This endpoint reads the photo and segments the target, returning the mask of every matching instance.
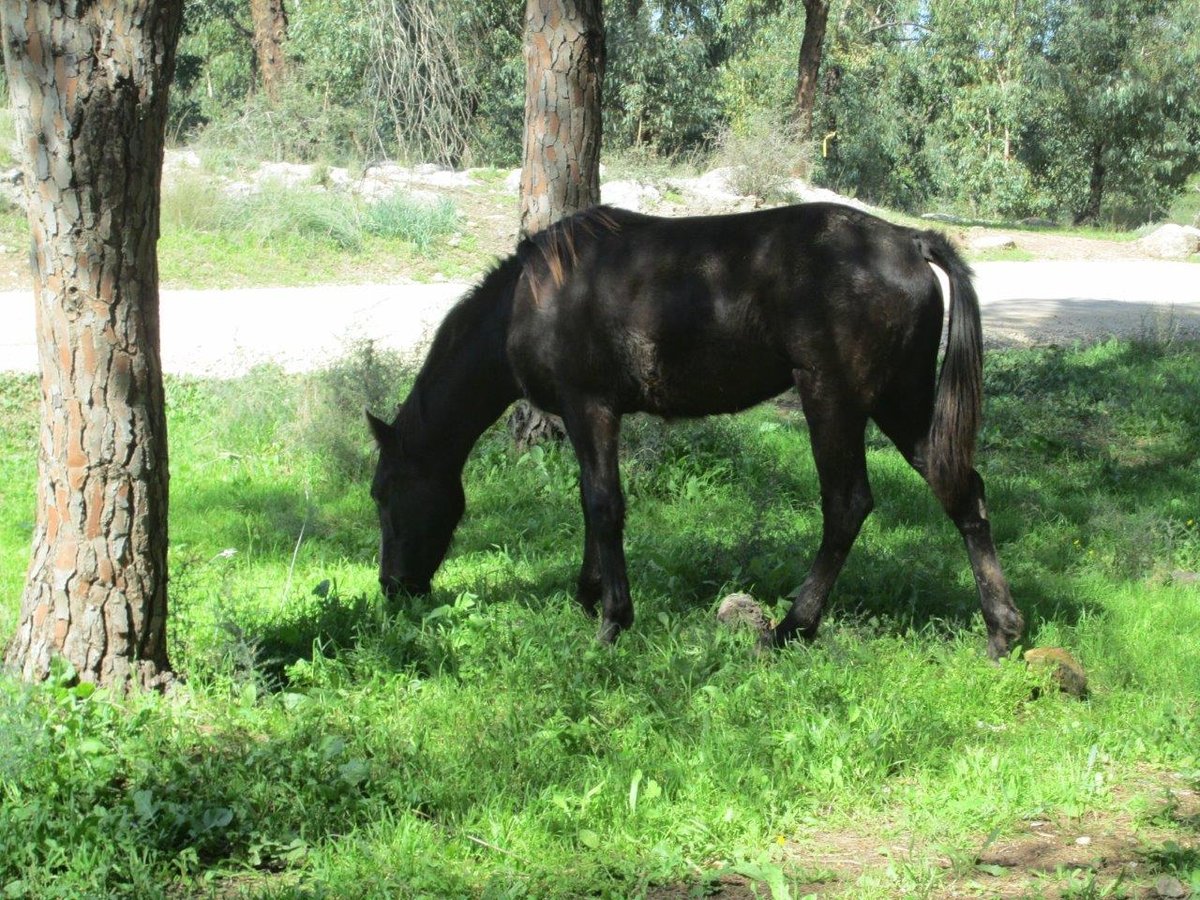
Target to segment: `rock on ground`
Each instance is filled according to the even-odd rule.
[[[1036,648],[1025,651],[1024,658],[1031,670],[1038,671],[1049,670],[1054,681],[1058,684],[1061,691],[1079,699],[1085,699],[1088,694],[1087,677],[1082,667],[1064,648]]]
[[[719,622],[734,630],[748,628],[758,634],[764,634],[772,627],[763,610],[750,594],[743,593],[735,593],[725,597],[718,608],[717,617]]]
[[[1140,239],[1138,243],[1147,255],[1158,258],[1185,260],[1193,254],[1200,253],[1200,229],[1176,224],[1165,224],[1150,234]]]

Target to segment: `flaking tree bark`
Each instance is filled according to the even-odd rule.
[[[159,231],[160,181],[169,84],[182,17],[183,0],[0,0],[5,60],[23,162],[31,237],[42,392],[37,507],[32,554],[16,634],[7,647],[4,663],[31,681],[47,678],[54,657],[66,658],[82,680],[127,689],[132,686],[161,687],[171,680],[166,643],[168,470],[166,425],[159,348],[157,241]]]
[[[599,166],[601,139],[601,91],[605,65],[605,38],[601,0],[527,0],[524,49],[526,64],[526,99],[520,218],[521,233],[531,234],[564,217],[600,202]],[[562,425],[521,403],[508,424],[518,447],[552,436],[563,437]]]
[[[805,26],[799,55],[793,113],[793,121],[799,128],[803,138],[811,137],[817,88],[830,7],[830,0],[804,0],[805,14]]]
[[[261,85],[264,92],[272,102],[278,99],[280,86],[286,76],[286,58],[284,52],[287,30],[287,19],[284,0],[249,0],[253,25],[253,45]]]

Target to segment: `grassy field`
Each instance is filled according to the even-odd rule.
[[[771,608],[799,581],[819,536],[819,498],[801,415],[785,406],[693,423],[627,422],[623,466],[630,511],[626,541],[639,621],[615,648],[600,647],[571,596],[583,538],[574,459],[556,446],[516,455],[500,427],[486,434],[465,473],[469,511],[431,597],[388,608],[375,587],[376,522],[367,492],[371,450],[356,411],[402,395],[405,377],[392,361],[360,349],[328,373],[300,378],[264,368],[237,382],[169,381],[172,468],[172,661],[187,680],[171,697],[119,701],[59,682],[32,688],[0,680],[0,897],[357,897],[728,896],[1138,896],[1162,877],[1200,888],[1200,591],[1185,574],[1200,571],[1200,347],[1111,343],[1088,349],[993,352],[987,365],[988,410],[980,455],[1001,554],[1029,623],[1028,646],[1066,646],[1088,670],[1092,694],[1084,703],[1058,693],[1016,661],[989,664],[964,549],[927,490],[882,437],[872,436],[869,464],[877,505],[845,570],[817,642],[759,657],[750,636],[718,628],[713,609],[727,591],[747,589]],[[31,378],[0,380],[0,634],[13,629],[32,525],[37,386]]]

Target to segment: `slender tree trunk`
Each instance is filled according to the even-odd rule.
[[[605,39],[601,0],[527,0],[525,41],[526,79],[525,133],[521,187],[520,229],[525,234],[537,232],[559,219],[600,202],[599,169],[601,138],[601,92],[605,63]],[[518,447],[550,437],[563,437],[562,424],[521,403],[508,424]]]
[[[184,0],[114,0],[86,3],[75,0],[1,0],[5,59],[24,164],[32,249],[42,390],[37,512],[32,554],[16,635],[8,646],[4,662],[30,681],[45,678],[56,655],[73,665],[82,680],[124,688],[165,685],[171,678],[166,646],[168,469],[166,430],[159,349],[157,242],[159,223],[161,165],[169,86]]]
[[[813,116],[824,42],[830,8],[830,0],[804,0],[805,11],[805,25],[799,57],[793,114],[793,122],[799,126],[802,136],[806,138],[812,134]]]
[[[1103,141],[1095,141],[1092,146],[1090,155],[1091,159],[1091,167],[1088,196],[1085,206],[1077,212],[1074,218],[1074,225],[1093,224],[1099,221],[1106,176],[1106,167],[1104,163],[1104,155],[1105,147]]]
[[[279,88],[286,75],[286,60],[284,52],[287,30],[287,18],[283,0],[250,0],[251,15],[253,23],[253,44],[261,85],[268,98],[273,101],[278,98]]]

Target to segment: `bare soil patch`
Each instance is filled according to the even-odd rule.
[[[1050,817],[1015,823],[1011,831],[998,835],[979,835],[966,846],[947,846],[911,835],[887,823],[835,830],[814,829],[778,845],[774,861],[800,883],[793,883],[792,897],[854,897],[899,891],[896,896],[913,894],[933,898],[1055,898],[1064,896],[1129,898],[1194,897],[1188,874],[1200,872],[1200,789],[1178,774],[1146,770],[1138,779],[1115,788],[1111,811],[1089,813],[1079,818]],[[772,897],[768,886],[725,870],[692,883],[655,888],[646,895],[654,900],[706,896],[737,900]]]
[[[969,246],[973,238],[987,234],[1003,233],[1012,237],[1016,246],[1016,250],[1025,252],[1037,259],[1058,260],[1092,260],[1145,259],[1149,258],[1136,240],[1116,240],[1057,233],[1053,231],[1029,231],[995,228],[974,227],[954,234],[960,246]]]

